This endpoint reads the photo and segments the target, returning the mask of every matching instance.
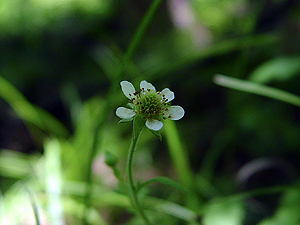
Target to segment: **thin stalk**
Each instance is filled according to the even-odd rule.
[[[145,214],[138,200],[137,193],[134,184],[132,172],[132,165],[135,148],[140,132],[137,133],[137,134],[133,136],[129,151],[127,161],[127,170],[128,182],[129,196],[131,200],[132,204],[137,211],[137,212],[142,218],[147,225],[151,225],[150,221],[149,220]]]
[[[137,47],[141,41],[143,36],[144,36],[145,32],[153,17],[158,7],[162,1],[163,0],[153,0],[150,5],[145,14],[137,29],[132,38],[130,43],[129,44],[127,50],[123,59],[123,64],[127,63],[130,58],[131,58]]]

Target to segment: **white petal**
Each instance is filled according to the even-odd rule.
[[[148,83],[148,82],[144,80],[140,82],[140,89],[143,89],[144,87],[144,90],[148,90],[149,89],[155,91],[156,91],[155,87],[150,83]]]
[[[167,99],[166,103],[167,102],[168,102],[172,101],[175,97],[174,92],[173,92],[168,88],[164,88],[166,89],[163,89],[160,93],[163,97]]]
[[[163,126],[163,123],[157,120],[152,119],[152,120],[147,119],[146,124],[145,122],[146,127],[152,130],[156,131],[160,130]]]
[[[124,94],[127,98],[132,99],[134,97],[135,89],[133,85],[131,85],[133,84],[127,81],[123,81],[120,83],[121,87],[121,88]]]
[[[165,111],[164,115],[165,117],[170,119],[173,120],[177,120],[181,119],[184,115],[185,113],[184,109],[180,106],[170,106],[167,111]]]
[[[116,115],[121,118],[123,119],[127,119],[132,118],[135,114],[136,113],[132,110],[124,107],[118,107],[116,111]]]

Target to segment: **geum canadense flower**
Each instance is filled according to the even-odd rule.
[[[145,125],[151,130],[156,131],[160,130],[163,126],[162,121],[166,119],[177,120],[181,119],[184,115],[184,109],[180,106],[171,106],[170,102],[174,99],[175,95],[168,87],[159,92],[155,88],[152,84],[147,82],[144,80],[140,82],[140,89],[136,91],[134,87],[130,82],[126,81],[122,81],[120,84],[122,90],[124,94],[129,100],[128,104],[131,109],[123,107],[118,107],[116,111],[116,115],[121,118],[127,120],[133,119],[135,115],[139,115],[146,120]]]

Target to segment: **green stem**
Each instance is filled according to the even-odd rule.
[[[138,132],[135,136],[134,134],[132,140],[128,155],[127,162],[127,171],[128,181],[129,195],[133,206],[137,211],[137,212],[142,218],[147,225],[151,225],[150,221],[148,219],[139,203],[136,190],[134,185],[132,171],[132,165],[135,148],[140,132]]]
[[[163,0],[153,0],[151,3],[138,27],[131,40],[131,41],[128,46],[127,50],[123,59],[123,64],[126,64],[130,58],[131,58],[137,47],[141,41],[145,33],[147,28],[151,21],[158,7],[162,1]]]

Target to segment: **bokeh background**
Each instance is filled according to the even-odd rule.
[[[192,200],[173,189],[160,184],[150,186],[146,194],[183,205],[199,216],[191,220],[162,214],[150,213],[158,224],[224,224],[224,218],[231,224],[299,224],[300,192],[289,186],[299,182],[300,112],[299,107],[272,99],[220,87],[212,81],[216,73],[271,86],[300,96],[300,3],[296,0],[170,0],[161,2],[133,55],[127,62],[120,77],[115,75],[130,43],[151,2],[135,0],[0,0],[0,71],[1,81],[0,118],[0,181],[2,217],[1,224],[36,224],[33,212],[38,212],[40,224],[84,224],[84,184],[89,182],[109,193],[122,192],[112,171],[104,162],[104,151],[109,151],[118,157],[118,167],[122,175],[131,136],[131,124],[119,124],[114,112],[117,107],[127,103],[119,87],[120,80],[129,80],[137,87],[143,78],[160,90],[168,86],[176,94],[173,104],[182,106],[187,114],[176,125],[180,145],[186,155],[183,160],[189,170],[179,176],[173,153],[169,149],[171,144],[165,140],[164,134],[171,138],[167,128],[162,130],[163,142],[158,141],[149,131],[144,130],[136,155],[136,176],[142,180],[164,175],[191,187],[196,192],[197,200]],[[141,224],[128,208],[124,195],[118,201],[108,194],[108,199],[93,196],[88,224]],[[261,196],[237,195],[256,188],[263,188],[280,184],[281,189],[269,189]],[[49,197],[55,187],[60,187],[62,197],[52,204]],[[90,154],[92,158],[91,182],[88,177]],[[19,206],[28,204],[25,208],[39,208],[29,213]],[[57,215],[51,213],[51,204],[57,207]],[[38,111],[30,111],[28,105],[38,106]],[[12,211],[20,212],[20,217],[13,219]],[[54,177],[51,183],[49,176],[53,171]],[[193,181],[191,186],[183,177]],[[65,180],[77,183],[64,184]],[[292,215],[285,211],[298,212]]]

